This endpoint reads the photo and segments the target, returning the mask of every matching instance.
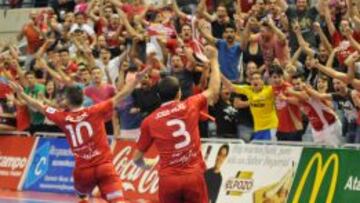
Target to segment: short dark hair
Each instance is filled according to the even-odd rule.
[[[30,71],[26,71],[25,74],[25,76],[31,75],[35,76],[35,72],[31,70]]]
[[[275,74],[275,75],[282,76],[284,75],[284,72],[281,66],[277,65],[271,65],[270,68],[269,75],[271,76]]]
[[[219,155],[222,149],[226,149],[226,157],[229,153],[229,145],[228,144],[224,144],[221,146],[220,147],[218,151],[217,155]]]
[[[85,66],[87,65],[79,65],[79,72],[81,73],[85,73],[86,72],[91,73],[90,70]]]
[[[188,6],[182,6],[180,10],[184,13],[190,15],[192,14],[192,11],[190,7]]]
[[[225,25],[225,29],[223,30],[230,29],[234,29],[232,30],[236,31],[236,28],[234,24],[232,23],[226,23]]]
[[[65,47],[63,48],[61,48],[56,51],[59,53],[65,52],[70,53],[68,49]]]
[[[105,47],[101,47],[100,50],[101,52],[103,50],[109,53],[111,53],[111,50],[109,48]]]
[[[258,76],[262,77],[262,75],[260,71],[258,70],[256,70],[252,72],[250,76],[251,77],[254,75],[260,75]]]
[[[329,78],[327,75],[325,75],[320,73],[319,75],[318,73],[318,78],[323,80],[327,80],[328,82]]]
[[[172,76],[167,76],[163,78],[162,78],[159,83],[158,86],[158,92],[161,102],[164,103],[175,99],[180,89],[180,84],[177,78],[176,78]]]
[[[74,30],[74,33],[84,33],[84,31],[82,29],[78,28]]]
[[[304,76],[300,73],[296,73],[298,74],[293,75],[291,79],[293,80],[296,79],[301,79],[303,82],[304,78]]]
[[[75,16],[80,16],[80,15],[85,17],[86,15],[84,13],[80,12],[76,12],[74,16],[77,17]]]
[[[83,103],[84,98],[83,95],[83,90],[78,86],[70,86],[65,89],[65,95],[70,104],[70,105],[75,106],[81,106]]]

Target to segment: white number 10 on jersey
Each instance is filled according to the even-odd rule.
[[[83,142],[83,137],[81,133],[81,129],[84,128],[87,130],[89,137],[92,137],[93,135],[93,131],[92,127],[89,122],[83,121],[82,121],[75,126],[75,131],[74,128],[72,125],[67,125],[65,126],[68,131],[69,131],[71,138],[71,142],[73,147],[76,147],[82,144]]]

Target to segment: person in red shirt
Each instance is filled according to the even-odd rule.
[[[181,53],[182,50],[182,52],[185,50],[181,49],[185,47],[188,48],[193,52],[191,53],[200,54],[201,52],[201,50],[200,43],[193,39],[192,34],[193,34],[191,25],[187,24],[183,24],[181,28],[181,32],[177,39],[168,39],[166,43],[166,48],[168,48],[171,54],[175,54],[179,52],[179,48]]]
[[[207,104],[214,102],[220,91],[220,79],[219,66],[217,60],[217,50],[213,47],[207,47],[207,55],[210,60],[211,74],[208,89],[201,93],[190,97],[184,101],[180,101],[181,93],[179,81],[175,78],[170,76],[165,77],[159,82],[158,89],[162,105],[145,119],[141,126],[141,134],[137,144],[137,150],[134,155],[134,163],[141,167],[149,167],[150,160],[143,158],[144,154],[154,142],[158,150],[160,155],[159,184],[159,195],[160,203],[172,203],[189,202],[208,203],[207,189],[204,177],[205,165],[200,149],[199,120],[203,119],[201,111],[207,111]]]
[[[351,23],[346,19],[342,19],[340,22],[339,30],[337,30],[332,20],[331,12],[329,7],[325,7],[324,10],[325,18],[327,26],[328,29],[332,39],[332,45],[335,49],[335,47],[339,47],[339,51],[337,53],[337,58],[339,62],[339,63],[343,68],[345,65],[345,59],[358,49],[355,45],[354,47],[354,40],[356,45],[360,40],[360,31],[356,26],[354,31],[351,30]]]
[[[61,62],[65,69],[64,70],[65,73],[70,74],[68,75],[75,74],[78,70],[78,66],[76,62],[77,61],[72,60],[70,56],[69,50],[65,48],[61,49],[59,49],[58,52],[59,53]]]
[[[251,10],[253,5],[257,4],[257,2],[259,1],[255,0],[237,0],[237,6],[239,6],[241,10],[241,12],[246,13],[247,13]],[[260,0],[259,2],[258,4],[260,4]]]
[[[38,15],[36,11],[31,11],[29,17],[29,21],[23,26],[21,31],[17,37],[18,41],[22,40],[23,37],[25,37],[27,42],[27,46],[26,53],[30,55],[35,54],[37,50],[41,47],[44,42],[44,36],[37,24],[36,19]]]
[[[275,96],[275,105],[277,113],[279,120],[279,125],[277,131],[277,136],[278,140],[287,141],[301,141],[301,135],[303,127],[302,122],[301,111],[296,105],[296,101],[294,101],[294,98],[288,97],[284,100],[284,96],[290,96],[286,94],[287,90],[293,86],[284,80],[284,74],[283,69],[279,66],[273,65],[270,69],[270,79],[273,89]]]
[[[74,180],[74,186],[81,203],[88,202],[87,197],[97,185],[99,187],[102,197],[111,203],[120,203],[124,202],[121,180],[115,170],[112,161],[112,155],[105,130],[105,118],[107,113],[112,111],[119,102],[130,94],[137,84],[137,81],[141,80],[145,73],[143,72],[137,75],[136,79],[126,84],[121,91],[112,98],[91,107],[87,108],[82,107],[84,97],[81,88],[74,86],[67,87],[66,94],[65,103],[67,110],[61,110],[46,106],[41,102],[36,100],[25,94],[23,88],[17,84],[11,81],[10,85],[17,94],[26,101],[29,106],[36,109],[61,128],[65,134],[75,158],[75,168],[73,172]]]
[[[102,5],[96,4],[96,1],[91,1],[90,5],[87,10],[87,13],[89,17],[93,20],[94,24],[94,29],[97,35],[98,36],[106,33],[106,27],[107,27],[111,17],[113,13],[113,9],[110,5],[102,7],[104,6]]]

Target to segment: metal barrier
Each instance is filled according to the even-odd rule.
[[[64,133],[60,133],[44,132],[37,132],[33,134],[35,135],[33,136],[40,137],[65,137],[65,134]]]
[[[13,135],[26,136],[30,136],[32,135],[28,132],[24,131],[0,131],[0,136],[3,135]]]
[[[334,145],[329,145],[321,144],[310,142],[305,142],[287,141],[268,141],[256,140],[249,143],[253,144],[272,145],[278,145],[297,146],[309,147],[326,148],[347,148],[360,149],[360,144],[352,144]]]
[[[343,145],[344,148],[355,149],[360,150],[360,144],[347,144]]]
[[[325,148],[336,148],[353,149],[360,150],[360,144],[345,144],[337,146],[332,146],[314,143],[312,142],[307,142],[285,141],[266,141],[256,140],[249,143],[249,144],[266,145],[275,145],[296,146],[310,147]],[[248,144],[247,143],[242,140],[243,139],[235,139],[215,138],[201,138],[201,140],[205,142],[220,143],[244,144]],[[65,137],[65,133],[40,132],[37,132],[33,134],[33,136],[42,137]],[[26,136],[30,136],[32,135],[28,132],[22,131],[0,131],[0,136],[3,135],[13,135]],[[134,140],[135,142],[134,138],[126,137],[122,137],[118,138],[115,138],[115,139],[128,140]],[[114,139],[114,136],[112,135],[108,135],[109,140],[110,139]]]
[[[259,140],[255,140],[250,142],[252,144],[261,144],[265,145],[263,144],[272,145],[287,145],[304,146],[318,146],[320,145],[312,142],[305,142],[289,141],[271,141]]]
[[[60,133],[44,132],[37,132],[32,135],[34,136],[39,137],[43,137],[60,138],[64,138],[65,136],[65,134],[64,133]],[[108,135],[108,138],[111,139],[117,139],[135,141],[133,138],[128,137],[114,138],[114,136],[112,135]]]
[[[207,142],[218,143],[226,143],[241,144],[247,144],[241,139],[233,139],[217,138],[201,138],[201,141]]]

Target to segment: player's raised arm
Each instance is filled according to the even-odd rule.
[[[20,85],[16,83],[11,81],[9,84],[11,88],[12,88],[14,92],[16,92],[18,96],[25,100],[27,105],[39,111],[40,113],[45,114],[45,105],[44,105],[39,101],[33,98],[26,94],[25,94],[24,90]]]
[[[319,70],[323,73],[331,77],[331,78],[335,78],[340,80],[348,84],[349,83],[350,83],[348,75],[345,73],[339,72],[331,68],[325,66],[319,63],[320,62],[316,59],[312,59],[311,63],[315,65],[312,66],[316,68]]]
[[[130,81],[131,82],[126,83],[122,89],[112,98],[114,106],[118,104],[119,102],[125,98],[130,95],[137,85],[151,69],[151,66],[149,66],[142,71],[137,73],[135,79]]]
[[[144,121],[143,121],[141,125],[141,135],[138,141],[137,142],[137,148],[133,156],[133,163],[137,166],[146,169],[150,168],[155,165],[155,163],[153,159],[146,159],[144,158],[144,154],[149,148],[152,144],[153,143],[153,139],[150,135],[149,127],[148,122]]]
[[[207,99],[209,104],[210,104],[214,103],[218,95],[219,95],[221,83],[221,79],[219,67],[218,58],[218,52],[216,48],[212,46],[207,46],[206,49],[206,54],[210,61],[210,69],[211,71],[210,76],[210,80],[208,86],[208,88],[202,93]]]
[[[213,45],[217,43],[218,39],[215,38],[212,34],[208,32],[209,31],[204,29],[205,27],[204,25],[200,24],[199,20],[197,20],[196,23],[196,25],[198,29],[199,30],[201,35],[211,44]]]

